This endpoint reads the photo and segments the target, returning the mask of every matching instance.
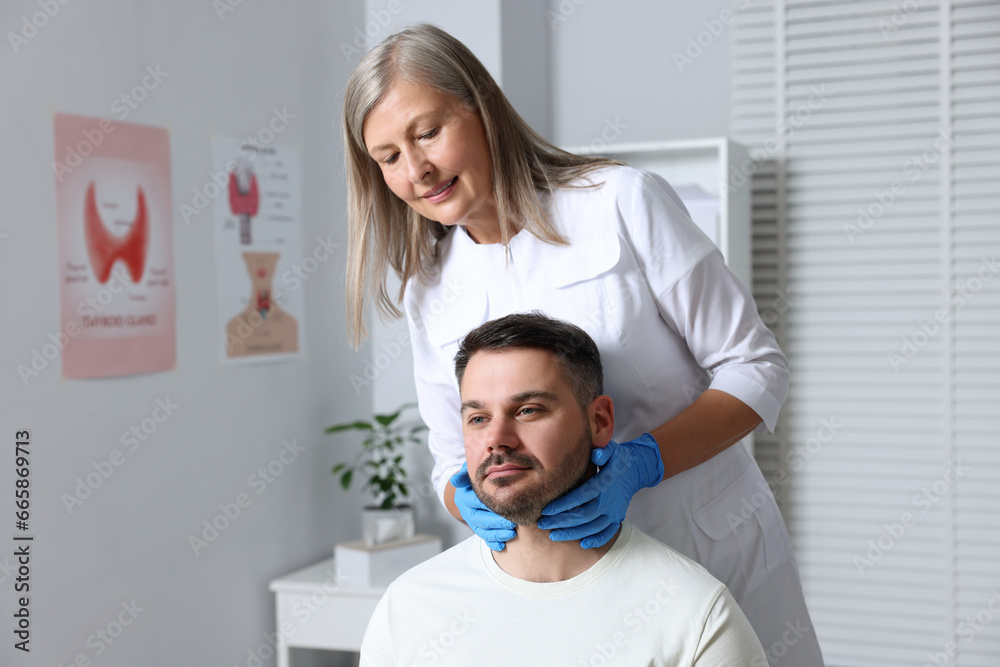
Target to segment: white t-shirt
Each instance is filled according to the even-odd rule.
[[[524,667],[547,666],[588,667],[601,665],[695,667],[764,667],[768,662],[752,627],[724,585],[697,564],[625,523],[615,544],[593,567],[566,581],[547,583],[530,582],[511,576],[498,567],[484,542],[475,536],[408,571],[391,584],[373,614],[361,647],[361,666],[368,667],[443,665],[467,667],[471,665]]]

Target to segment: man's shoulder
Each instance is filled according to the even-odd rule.
[[[629,524],[631,533],[628,546],[634,558],[641,558],[662,563],[672,568],[688,570],[697,575],[704,574],[711,576],[705,568],[695,561],[642,531],[633,525]]]
[[[659,577],[665,585],[670,586],[671,581],[678,586],[682,584],[685,591],[697,595],[716,595],[726,586],[698,563],[663,543],[630,525],[631,531],[625,556],[627,570],[646,571]]]
[[[452,587],[462,580],[467,581],[483,571],[479,564],[481,559],[478,544],[479,538],[472,536],[467,539],[424,561],[406,571],[391,583],[387,590],[388,594],[398,594],[402,591],[411,590],[425,590],[443,586]]]
[[[409,569],[390,583],[377,605],[366,632],[362,647],[362,664],[366,664],[365,657],[373,664],[405,664],[398,661],[399,652],[414,649],[440,633],[440,627],[446,627],[457,618],[464,619],[469,615],[456,612],[468,601],[466,591],[484,578],[475,571],[482,571],[481,558],[478,554],[477,537],[473,536]]]

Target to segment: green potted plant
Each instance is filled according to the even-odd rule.
[[[418,434],[428,428],[423,423],[409,424],[398,421],[402,413],[409,408],[415,407],[416,403],[406,403],[390,414],[373,414],[372,420],[362,420],[332,425],[324,431],[329,434],[358,430],[364,434],[361,448],[351,462],[342,462],[333,466],[331,473],[339,478],[341,486],[345,491],[349,490],[355,477],[367,476],[362,490],[370,494],[375,503],[364,507],[362,518],[362,532],[365,543],[369,546],[413,538],[415,528],[413,507],[405,502],[409,495],[407,475],[403,460],[403,448],[409,444],[420,444],[422,441]]]

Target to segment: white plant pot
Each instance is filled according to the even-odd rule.
[[[400,505],[386,511],[374,506],[365,507],[362,511],[362,533],[364,543],[368,546],[373,546],[412,539],[415,533],[415,515],[414,508],[409,505]]]

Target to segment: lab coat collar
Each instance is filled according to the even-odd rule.
[[[435,277],[433,285],[428,285],[427,299],[422,308],[421,317],[430,342],[437,347],[442,347],[457,340],[486,320],[488,275],[497,270],[493,266],[503,266],[503,245],[480,245],[475,243],[462,228],[453,225],[439,243],[441,273]]]

